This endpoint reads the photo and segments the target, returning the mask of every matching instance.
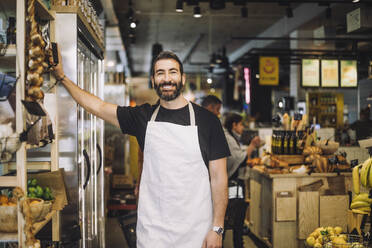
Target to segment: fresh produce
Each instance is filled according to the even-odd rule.
[[[362,244],[358,242],[348,243],[348,237],[346,234],[342,234],[342,228],[338,226],[334,227],[328,226],[330,227],[320,227],[314,230],[307,238],[305,242],[306,242],[307,247],[322,248],[358,248],[364,248],[366,247]]]
[[[360,214],[368,214],[372,211],[371,210],[372,199],[370,199],[368,193],[362,193],[364,194],[360,194],[353,198],[350,208],[352,211],[352,212]]]
[[[41,198],[44,200],[49,201],[54,199],[50,188],[48,187],[46,187],[42,188],[38,183],[36,179],[32,179],[28,180],[28,197],[31,198]]]
[[[367,193],[363,193],[358,195],[352,200],[355,201],[364,201],[369,203],[372,204],[372,200],[370,197],[369,199],[369,194]]]
[[[357,194],[357,196],[360,192],[360,185],[359,168],[362,166],[360,165],[353,167],[352,174],[353,186],[355,194]]]
[[[0,195],[0,206],[16,206],[16,199],[14,198],[9,198],[8,196],[4,195]]]
[[[370,168],[372,164],[372,158],[369,158],[362,164],[362,168],[360,172],[360,178],[361,184],[365,187],[372,187],[372,175],[369,175],[371,171]]]
[[[353,201],[350,206],[351,209],[355,209],[369,207],[370,205],[370,203],[363,201]]]

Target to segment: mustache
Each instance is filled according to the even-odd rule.
[[[174,83],[170,81],[166,82],[165,82],[158,85],[158,87],[171,86],[175,86],[176,88],[178,84],[176,83]]]

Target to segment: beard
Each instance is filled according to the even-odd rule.
[[[180,81],[175,83],[171,82],[170,81],[159,84],[154,83],[154,87],[158,96],[160,97],[160,99],[167,101],[171,101],[177,98],[181,93],[183,87],[182,80]],[[166,90],[162,89],[166,86],[171,86],[176,88],[173,90]]]

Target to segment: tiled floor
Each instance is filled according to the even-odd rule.
[[[122,231],[120,227],[119,223],[116,218],[108,218],[106,222],[106,247],[111,248],[128,248],[128,246],[125,239]],[[231,231],[227,230],[224,242],[224,248],[233,248],[232,239],[232,235]],[[253,242],[248,236],[244,236],[245,247],[248,248],[255,248],[257,247]]]

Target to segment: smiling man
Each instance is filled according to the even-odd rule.
[[[222,247],[222,238],[224,218],[227,202],[227,183],[226,160],[230,153],[221,125],[217,117],[207,110],[195,104],[189,102],[182,96],[182,89],[186,81],[182,64],[177,56],[170,52],[162,52],[153,62],[151,73],[152,84],[160,99],[159,103],[155,105],[146,104],[135,107],[125,107],[107,103],[96,97],[82,90],[66,77],[63,72],[62,65],[55,67],[55,75],[63,84],[78,103],[89,112],[121,128],[122,132],[135,136],[144,154],[144,159],[139,191],[139,197],[137,231],[137,248],[166,248],[170,247],[193,248],[209,248]]]

